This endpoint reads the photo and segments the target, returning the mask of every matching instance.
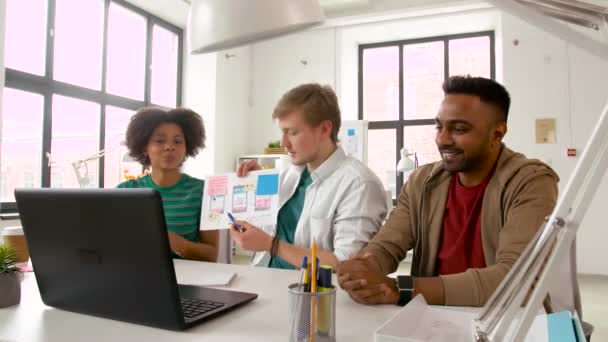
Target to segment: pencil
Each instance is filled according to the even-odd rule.
[[[314,342],[315,328],[315,324],[316,318],[315,320],[316,306],[316,299],[315,294],[317,290],[317,266],[318,268],[317,261],[317,250],[316,241],[317,240],[313,239],[312,252],[312,259],[311,276],[310,280],[311,284],[311,317],[310,326],[311,326],[309,338],[310,342]]]

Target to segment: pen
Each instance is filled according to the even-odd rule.
[[[303,279],[304,277],[304,273],[306,273],[307,272],[308,258],[307,256],[304,256],[301,266],[302,270],[302,273],[300,278],[300,282],[298,288],[300,292],[303,291],[304,287]]]
[[[316,311],[316,296],[314,295],[317,291],[317,269],[318,265],[317,260],[317,248],[316,241],[317,240],[313,239],[312,251],[311,260],[312,258],[311,275],[311,292],[314,294],[311,297],[311,317],[310,326],[309,341],[314,342],[314,337],[316,332],[315,325],[316,321],[315,317]]]
[[[243,228],[239,225],[237,224],[235,219],[231,213],[229,212],[227,212],[227,215],[233,224],[235,228],[238,232],[243,232]]]
[[[300,317],[302,314],[300,312],[300,316],[297,314],[297,310],[301,309],[300,302],[303,296],[301,294],[304,290],[308,281],[308,273],[309,268],[308,257],[304,256],[301,264],[302,272],[298,286],[298,290],[300,293],[296,298],[296,303],[293,308],[294,312],[292,314],[293,316],[291,324],[291,329],[292,335],[294,330],[294,326],[296,322],[296,317]],[[298,329],[298,340],[300,340],[300,337],[306,336],[306,331],[300,326]]]
[[[318,300],[317,315],[317,325],[319,334],[323,336],[328,336],[330,332],[331,322],[331,316],[332,302],[330,296],[320,296]],[[318,284],[317,288],[319,293],[326,292],[331,292],[333,288],[332,283],[332,267],[328,265],[323,265],[319,267]]]
[[[311,264],[309,263],[307,263],[306,268],[304,279],[304,292],[310,292],[310,288],[311,268]]]

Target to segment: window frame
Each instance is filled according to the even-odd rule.
[[[9,68],[5,69],[5,87],[40,94],[44,97],[43,116],[43,125],[40,185],[44,188],[50,187],[51,169],[46,154],[51,152],[52,128],[52,96],[56,94],[94,102],[100,104],[99,137],[98,145],[100,150],[105,149],[105,118],[106,106],[112,106],[134,111],[142,107],[151,105],[165,108],[151,102],[151,72],[152,50],[152,31],[155,24],[177,35],[178,40],[176,106],[180,107],[182,103],[182,79],[184,38],[182,29],[131,4],[123,0],[104,0],[104,13],[102,59],[101,71],[102,77],[101,89],[98,91],[58,81],[53,79],[54,45],[54,34],[56,6],[56,0],[48,0],[45,59],[45,76],[40,76]],[[146,56],[145,61],[144,100],[140,101],[106,93],[109,7],[112,2],[138,14],[146,18]],[[101,189],[104,185],[104,177],[105,157],[101,157],[98,161],[97,174],[97,184]],[[0,202],[0,213],[17,213],[17,208],[15,202]]]
[[[369,49],[396,46],[399,51],[399,120],[369,121],[368,126],[368,130],[382,129],[392,129],[396,131],[396,161],[400,161],[400,152],[404,144],[404,137],[403,128],[409,126],[423,126],[435,124],[434,118],[430,119],[404,119],[404,105],[403,46],[409,45],[442,41],[444,45],[444,81],[450,76],[449,61],[450,51],[449,46],[450,40],[480,37],[489,37],[490,41],[490,68],[491,80],[496,78],[495,34],[494,30],[476,32],[409,39],[375,43],[365,44],[358,45],[358,120],[364,120],[363,105],[364,96],[363,91],[363,55],[365,50]],[[402,173],[396,171],[396,195],[392,202],[396,206],[397,199],[404,182]]]

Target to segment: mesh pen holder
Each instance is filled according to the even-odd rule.
[[[309,292],[305,292],[301,284],[296,283],[288,286],[289,305],[290,339],[291,342],[310,342],[310,335],[312,326],[311,321],[313,304],[315,309],[314,342],[335,342],[336,300],[336,289],[333,285],[330,289],[321,289],[325,292],[319,292],[313,293]]]

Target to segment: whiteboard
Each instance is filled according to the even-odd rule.
[[[344,150],[347,155],[355,158],[367,165],[367,150],[368,128],[368,121],[364,120],[352,120],[348,121],[343,121],[338,134],[339,144]]]

